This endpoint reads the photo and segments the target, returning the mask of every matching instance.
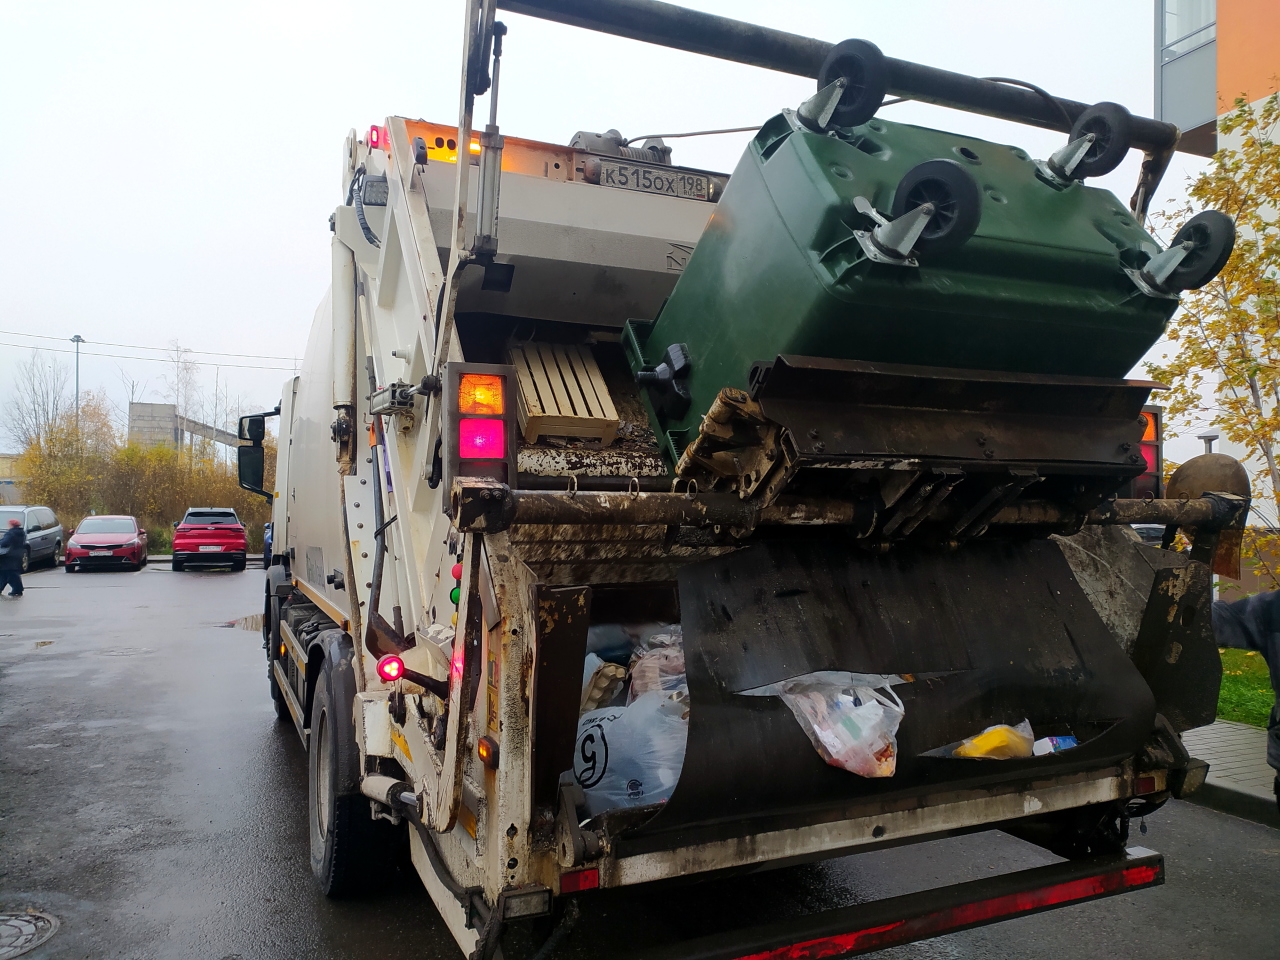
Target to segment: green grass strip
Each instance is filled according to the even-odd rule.
[[[1275,694],[1270,684],[1267,664],[1261,656],[1253,651],[1220,648],[1223,666],[1223,674],[1217,713],[1218,718],[1244,723],[1263,728],[1267,726],[1270,712],[1275,700]]]

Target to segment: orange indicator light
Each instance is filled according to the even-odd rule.
[[[461,376],[459,386],[458,407],[459,413],[473,415],[500,416],[505,412],[503,377],[498,375],[467,373]]]

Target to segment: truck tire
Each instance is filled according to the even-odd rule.
[[[384,834],[372,818],[369,799],[359,792],[360,760],[356,744],[352,710],[356,691],[351,662],[353,652],[351,642],[337,629],[324,645],[325,655],[321,673],[317,680],[310,717],[308,810],[312,869],[326,897],[342,898],[367,887],[385,854]]]

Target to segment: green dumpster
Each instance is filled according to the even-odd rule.
[[[815,132],[788,110],[768,121],[749,145],[681,278],[657,319],[631,321],[625,336],[630,358],[673,463],[722,387],[750,388],[752,366],[790,355],[1022,373],[1123,377],[1158,339],[1178,300],[1143,292],[1124,270],[1140,268],[1160,249],[1113,193],[1074,181],[1056,182],[1021,148],[876,118],[860,126]],[[897,217],[924,201],[935,203],[936,213],[905,262],[879,257],[868,235],[878,223]]]

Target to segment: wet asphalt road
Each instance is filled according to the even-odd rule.
[[[227,623],[261,610],[262,571],[173,573],[161,564],[139,573],[64,574],[60,569],[33,572],[22,601],[0,601],[0,910],[37,906],[62,918],[62,930],[30,958],[264,958],[455,958],[460,956],[415,877],[402,875],[361,901],[327,902],[313,887],[306,858],[305,759],[295,733],[275,721],[267,689],[260,635]],[[1271,960],[1280,956],[1280,832],[1197,807],[1174,802],[1148,820],[1149,833],[1134,840],[1167,854],[1166,886],[883,952],[885,960],[913,958],[1221,958]],[[1048,855],[999,834],[981,834],[718,883],[586,901],[592,915],[571,936],[562,955],[566,958],[622,956],[642,933],[661,929],[697,932],[705,918],[737,914],[757,918],[767,909],[802,912],[1050,862]]]

